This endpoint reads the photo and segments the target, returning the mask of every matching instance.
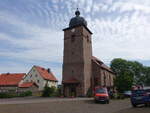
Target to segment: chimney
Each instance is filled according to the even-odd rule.
[[[49,67],[47,70],[48,73],[51,73],[51,69]]]

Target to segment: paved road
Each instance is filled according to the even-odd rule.
[[[0,99],[0,105],[5,104],[26,104],[35,103],[39,103],[54,102],[59,102],[62,101],[60,102],[64,101],[62,102],[69,101],[78,101],[76,100],[80,101],[84,101],[85,99],[85,101],[90,100],[92,100],[92,98],[49,98],[35,97],[26,97],[24,98],[18,98],[4,99]]]
[[[114,100],[109,103],[111,104],[95,104],[92,99],[88,98],[84,98],[66,99],[58,99],[52,98],[54,99],[48,98],[26,98],[24,99],[8,99],[0,100],[0,113],[150,113],[150,108],[141,107],[137,108],[132,108],[128,99],[124,100]]]

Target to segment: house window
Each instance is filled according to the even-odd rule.
[[[37,84],[38,83],[41,81],[37,80]]]
[[[34,76],[37,77],[37,74]]]
[[[32,73],[30,76],[31,79],[32,75]]]

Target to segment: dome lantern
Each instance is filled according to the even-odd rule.
[[[80,12],[77,7],[77,11],[75,13],[76,16],[79,16],[80,14]]]

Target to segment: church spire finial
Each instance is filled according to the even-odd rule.
[[[80,11],[78,9],[78,7],[75,13],[76,16],[79,16],[80,15]]]

